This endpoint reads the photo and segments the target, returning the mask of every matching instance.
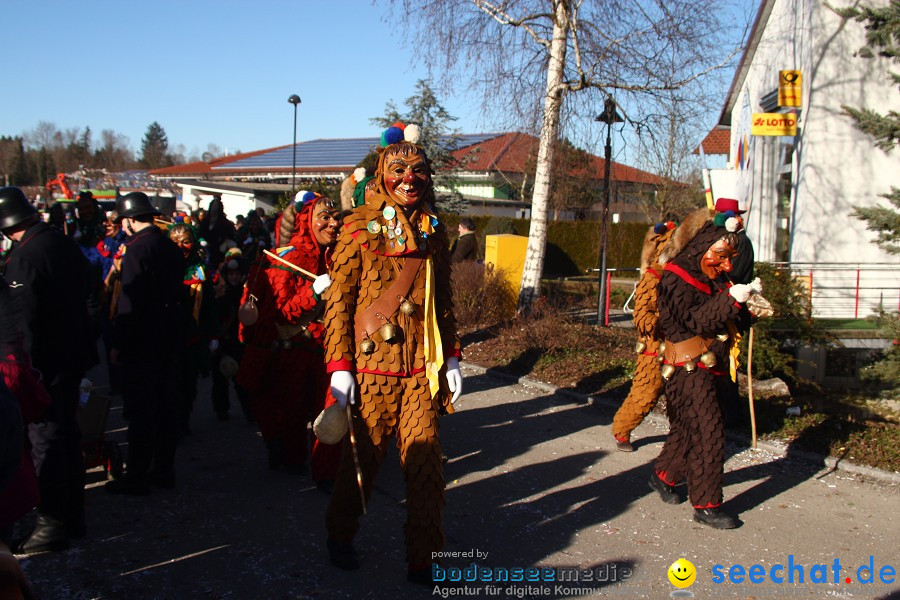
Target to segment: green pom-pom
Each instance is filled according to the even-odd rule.
[[[715,215],[713,222],[716,227],[725,227],[726,222],[728,218],[725,214],[719,213]]]

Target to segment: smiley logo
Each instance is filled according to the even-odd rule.
[[[693,584],[696,578],[697,572],[693,564],[684,558],[680,558],[671,565],[668,570],[668,577],[673,586],[680,588],[686,588]]]

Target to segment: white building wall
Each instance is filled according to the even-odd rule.
[[[751,209],[747,216],[747,231],[754,244],[758,261],[774,261],[780,259],[778,226],[787,223],[790,234],[787,260],[803,264],[804,272],[827,263],[849,263],[845,269],[830,267],[826,277],[813,275],[813,314],[824,317],[864,317],[879,303],[889,310],[897,310],[900,299],[900,258],[886,254],[873,243],[874,234],[866,230],[864,222],[849,215],[854,207],[889,205],[880,195],[900,184],[900,150],[888,154],[874,147],[871,138],[858,131],[850,118],[843,115],[841,106],[867,107],[883,113],[900,105],[900,94],[886,77],[892,65],[884,58],[863,59],[853,55],[865,42],[863,25],[854,21],[845,23],[820,0],[776,0],[732,112],[732,152],[729,167],[737,170],[738,193],[743,205]],[[762,112],[760,98],[777,88],[779,70],[801,69],[803,102],[796,138],[750,136],[751,113]],[[792,173],[788,221],[778,214],[778,171]],[[785,161],[784,148],[793,143],[790,161]],[[856,264],[864,268],[857,287]],[[872,263],[882,264],[877,271],[867,272]],[[834,6],[848,6],[846,0],[836,0]],[[897,268],[884,268],[885,263]]]

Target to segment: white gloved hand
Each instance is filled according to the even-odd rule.
[[[341,407],[346,408],[348,401],[351,405],[355,404],[356,394],[356,381],[353,373],[349,371],[334,371],[331,376],[330,390],[332,395]]]
[[[446,360],[447,370],[446,372],[449,390],[452,392],[451,403],[454,404],[462,394],[462,387],[463,380],[459,364],[458,358],[454,357],[451,357]]]
[[[745,303],[754,291],[751,284],[736,284],[728,288],[728,292],[738,303]]]
[[[209,350],[211,353],[215,353],[219,348],[219,341],[216,339],[212,339],[209,343]]]
[[[313,282],[312,288],[315,294],[320,295],[333,283],[329,275],[327,273],[317,277]]]
[[[761,294],[763,288],[761,280],[758,276],[753,280],[749,284],[752,289],[754,293]]]

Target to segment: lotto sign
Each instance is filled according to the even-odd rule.
[[[753,113],[751,134],[754,136],[796,136],[797,117],[795,113]]]
[[[800,70],[783,70],[779,72],[778,103],[779,107],[800,107],[802,98],[801,83],[802,85],[802,75]]]

